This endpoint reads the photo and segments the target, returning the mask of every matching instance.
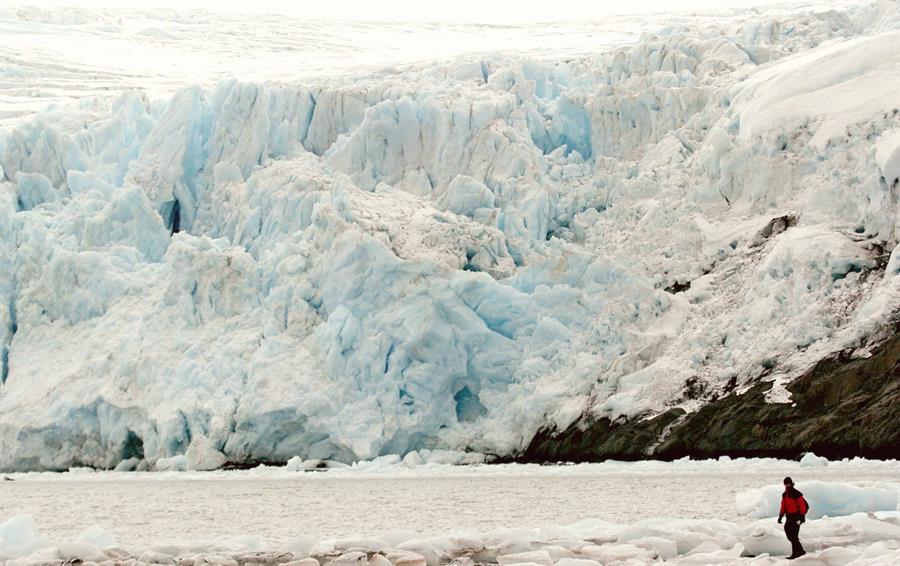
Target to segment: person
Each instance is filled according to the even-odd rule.
[[[802,493],[795,488],[792,478],[786,477],[783,481],[785,488],[782,498],[778,522],[780,525],[783,518],[786,518],[784,529],[786,535],[792,546],[792,552],[788,559],[791,560],[802,556],[806,553],[799,539],[799,535],[800,525],[805,522],[805,517],[809,509],[809,506]]]

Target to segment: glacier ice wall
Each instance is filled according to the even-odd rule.
[[[283,461],[293,456],[350,460],[426,448],[453,448],[514,455],[544,425],[566,426],[583,414],[636,419],[677,405],[690,409],[709,398],[762,379],[784,382],[829,352],[858,345],[896,317],[900,303],[898,229],[900,18],[894,3],[878,2],[846,9],[753,19],[720,28],[678,26],[645,37],[635,46],[587,59],[545,62],[498,55],[394,72],[345,83],[304,86],[223,82],[212,93],[189,87],[164,101],[151,101],[142,92],[126,92],[107,108],[73,116],[55,108],[0,134],[0,469],[62,469],[76,464],[110,468],[132,457],[147,463],[185,453],[192,468],[205,469],[228,462]]]

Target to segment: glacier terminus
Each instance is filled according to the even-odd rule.
[[[494,52],[300,81],[228,79],[161,92],[131,88],[113,97],[92,96],[3,119],[0,146],[0,470],[12,472],[93,468],[201,470],[299,460],[359,461],[392,454],[446,453],[473,460],[518,458],[542,431],[563,431],[588,422],[640,423],[676,408],[689,416],[710,402],[763,384],[768,403],[791,404],[791,381],[836,352],[862,360],[897,333],[900,308],[900,187],[900,12],[895,2],[874,0],[830,9],[762,10],[712,24],[684,21],[646,31],[633,43],[583,56]],[[895,435],[867,448],[873,456],[897,446]],[[897,417],[897,404],[889,402],[879,425]]]

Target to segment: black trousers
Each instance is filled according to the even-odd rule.
[[[791,542],[792,548],[791,556],[797,556],[805,552],[799,540],[799,532],[800,528],[799,517],[793,517],[788,514],[784,526],[784,530],[788,540]]]

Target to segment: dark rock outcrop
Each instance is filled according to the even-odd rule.
[[[649,458],[674,459],[686,456],[701,458],[731,456],[795,458],[808,451],[833,459],[846,457],[897,458],[900,454],[900,324],[896,324],[886,339],[872,349],[872,356],[857,359],[848,352],[841,352],[824,359],[788,385],[793,403],[768,403],[764,397],[773,384],[760,382],[741,394],[732,394],[710,401],[699,410],[688,414],[678,407],[649,419],[615,422],[604,419],[587,422],[583,419],[563,431],[544,430],[538,433],[518,460],[532,462],[587,461]]]

